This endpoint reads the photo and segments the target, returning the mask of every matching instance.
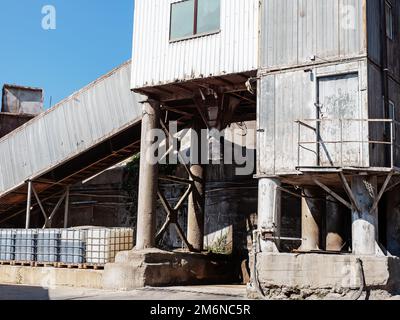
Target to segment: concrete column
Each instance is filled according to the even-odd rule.
[[[303,192],[306,197],[302,199],[302,244],[299,250],[302,251],[312,251],[321,249],[321,242],[320,244],[321,237],[320,233],[322,220],[323,202],[321,193],[319,189],[313,188],[304,188]]]
[[[275,178],[260,178],[259,183],[258,215],[258,230],[264,235],[279,237],[280,236],[281,216],[281,192],[279,188],[281,184],[280,180]],[[273,241],[267,239],[265,240],[261,239],[261,252],[278,252],[279,243],[277,244]]]
[[[377,177],[365,176],[353,176],[352,183],[352,192],[361,211],[360,214],[357,210],[353,210],[352,215],[352,248],[353,254],[360,255],[376,255],[376,244],[378,237],[378,208],[374,212],[370,213],[370,209],[372,206],[377,193]]]
[[[326,199],[326,229],[327,233],[326,238],[326,251],[334,251],[338,252],[342,250],[345,241],[343,237],[344,231],[344,214],[345,214],[343,206],[332,196],[328,195]]]
[[[193,126],[192,131],[191,148],[191,162],[190,171],[192,176],[191,179],[194,183],[194,188],[188,200],[188,223],[187,236],[189,242],[195,250],[200,251],[204,250],[204,230],[205,208],[205,192],[206,166],[201,164],[201,154],[202,150],[201,139],[201,125],[196,121]]]
[[[204,166],[200,165],[191,165],[190,170],[193,177],[194,185],[193,191],[189,197],[188,208],[188,240],[194,249],[198,251],[202,251],[204,246],[204,222],[205,216],[204,212],[205,208],[205,189],[204,184],[205,174],[205,170]]]
[[[148,153],[154,142],[154,140],[150,134],[151,130],[158,129],[160,125],[160,117],[159,104],[154,102],[151,103],[147,102],[143,104],[143,111],[141,141],[140,173],[139,182],[138,213],[136,250],[140,250],[155,247],[156,219],[156,206],[158,183],[158,164],[153,164],[148,161]]]

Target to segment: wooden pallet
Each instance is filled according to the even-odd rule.
[[[104,265],[98,265],[84,264],[86,263],[80,264],[71,264],[61,263],[57,263],[53,265],[58,268],[78,269],[87,269],[98,270],[102,270],[104,269]]]
[[[52,262],[48,263],[42,262],[33,262],[13,261],[0,261],[0,265],[18,266],[37,267],[52,267],[57,268],[78,269],[99,270],[104,270],[104,265],[100,265],[84,264],[86,263],[80,264],[69,264],[57,262]]]
[[[55,267],[55,264],[57,263],[53,262],[46,263],[44,262],[34,262],[34,266],[37,267]]]
[[[20,266],[33,267],[35,266],[35,262],[19,261],[11,261],[10,264],[12,266]]]

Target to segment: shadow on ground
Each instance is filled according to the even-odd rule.
[[[49,292],[47,289],[39,287],[20,286],[4,285],[0,285],[0,300],[50,300]]]

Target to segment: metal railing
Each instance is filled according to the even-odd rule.
[[[346,145],[354,144],[358,144],[358,148],[363,148],[366,144],[368,147],[368,155],[370,152],[370,146],[375,145],[382,145],[387,155],[385,161],[379,167],[392,168],[396,167],[396,157],[397,151],[400,151],[400,146],[397,142],[397,133],[400,132],[400,122],[390,119],[305,119],[295,121],[298,125],[298,167],[314,167],[309,165],[302,165],[301,155],[301,151],[304,150],[314,153],[316,156],[315,167],[340,167],[344,167],[344,161],[343,154]],[[329,123],[332,125],[337,125],[338,132],[332,136],[340,136],[339,140],[324,140],[321,136],[321,127],[324,123],[329,127]],[[361,139],[344,139],[344,129],[346,124],[360,124]],[[370,129],[372,124],[377,124],[381,126],[377,131],[384,138],[381,140],[376,140],[370,139],[371,131]],[[331,166],[321,165],[321,158],[322,152],[325,152],[325,156],[329,159],[333,159],[337,158],[337,153],[339,152],[339,163],[331,163]],[[336,155],[329,155],[327,145],[339,145],[341,150],[335,151]],[[315,140],[309,141],[303,141],[303,136],[309,136],[309,134],[303,134],[304,129],[314,133]],[[313,145],[317,147],[315,151],[310,148]],[[365,167],[371,167],[369,165]]]

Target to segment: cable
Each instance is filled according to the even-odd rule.
[[[363,266],[362,260],[359,258],[357,258],[356,263],[358,264],[359,268],[358,267],[359,273],[360,287],[357,293],[353,298],[355,301],[360,299],[365,289],[365,278]]]
[[[259,280],[257,268],[257,256],[258,252],[257,248],[259,241],[259,232],[254,230],[253,235],[253,252],[254,256],[253,271],[253,287],[255,287],[259,295],[263,300],[267,300],[265,294],[262,289],[261,284]]]

